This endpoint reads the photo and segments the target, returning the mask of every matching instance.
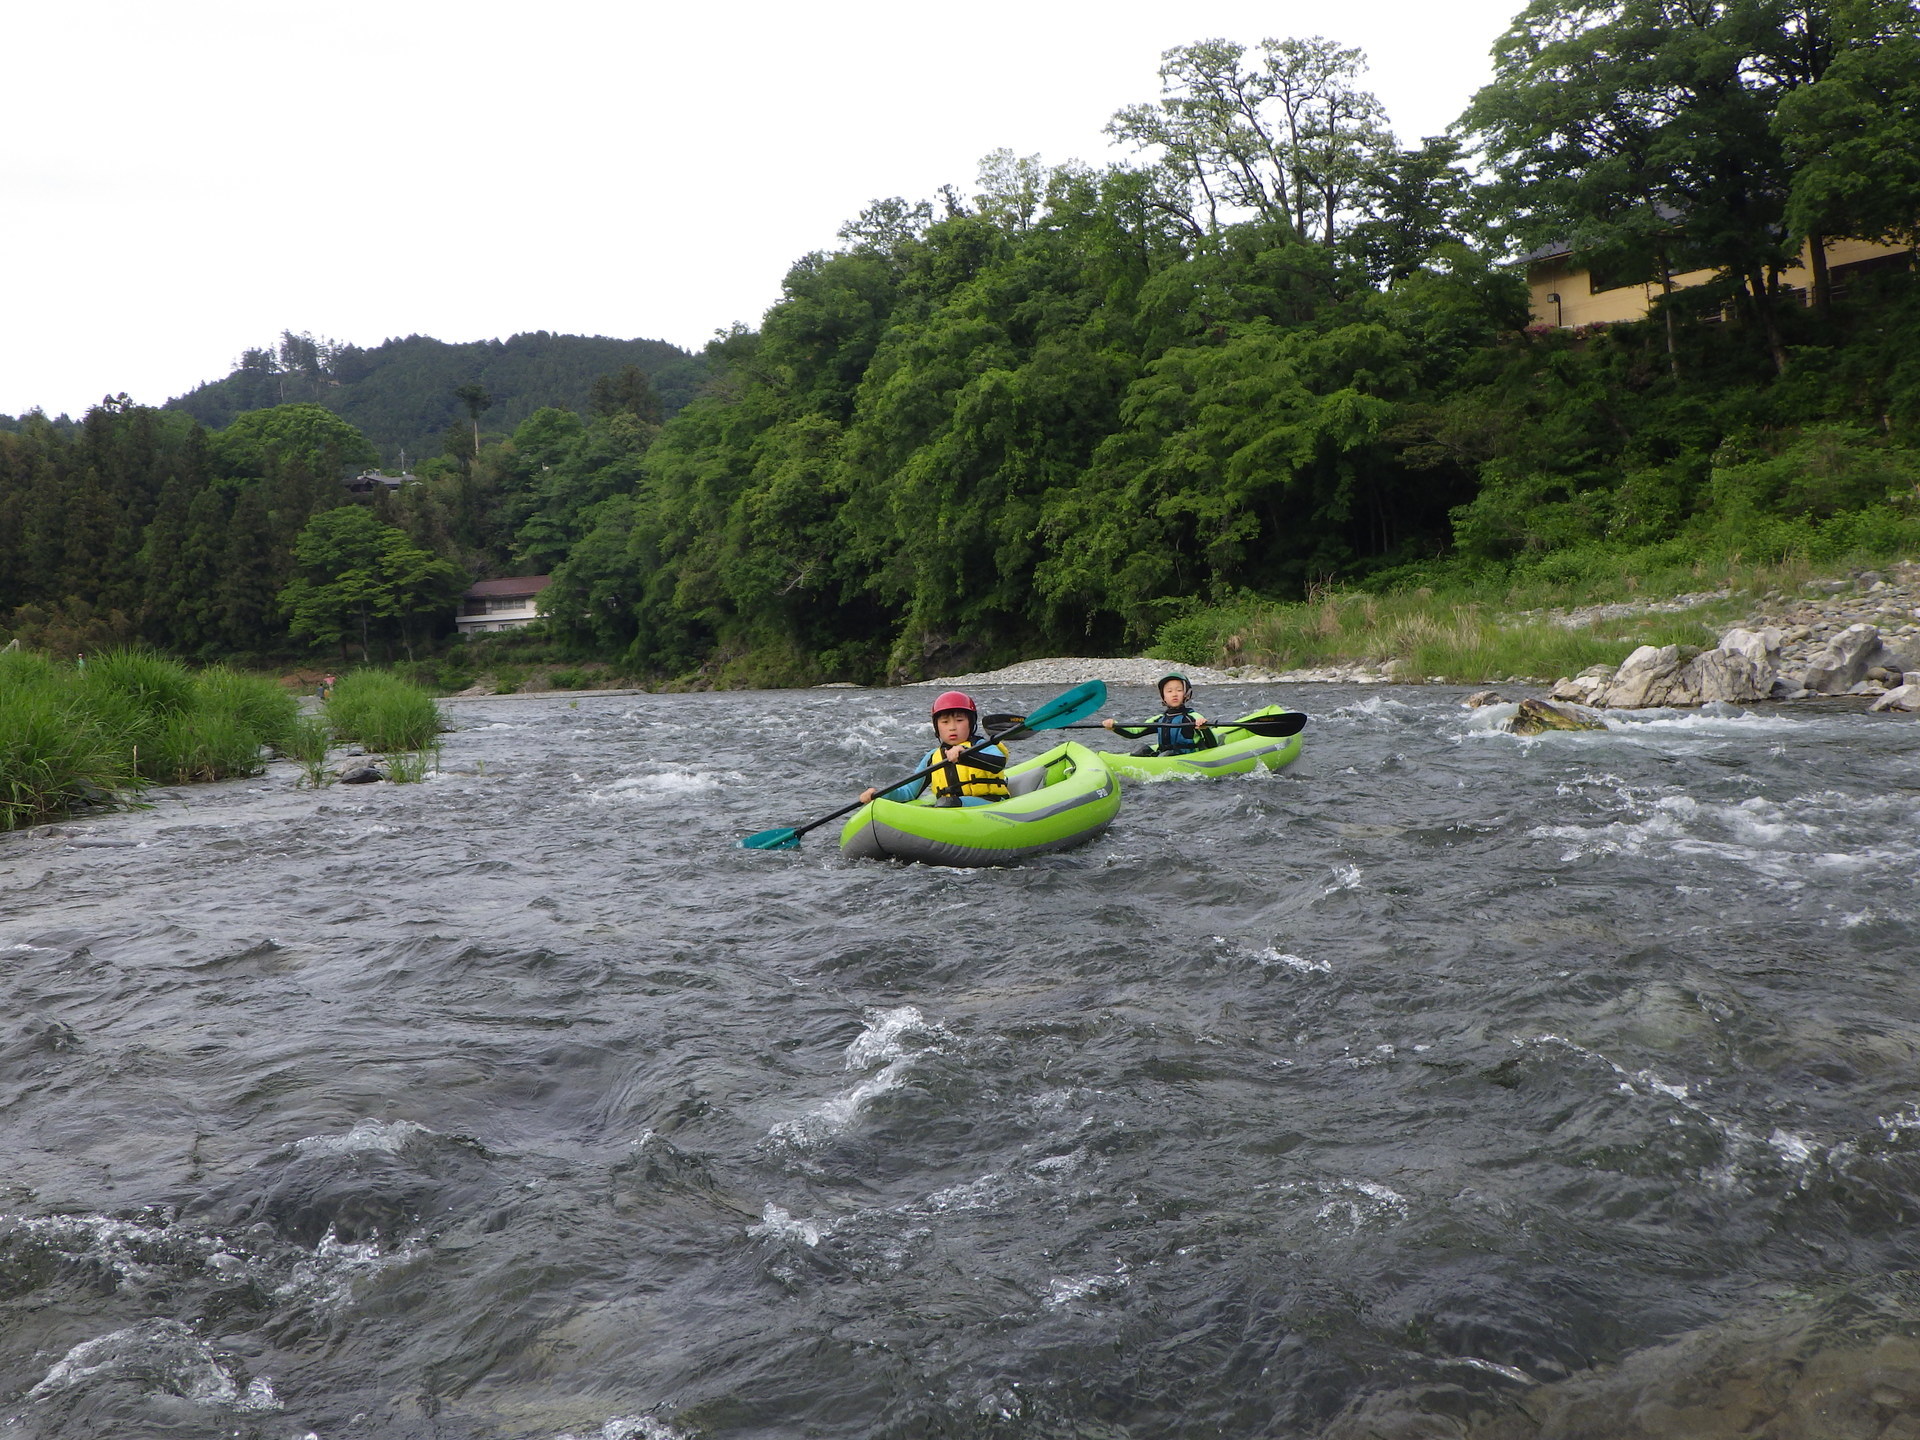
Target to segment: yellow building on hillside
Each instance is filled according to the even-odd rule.
[[[1565,245],[1540,249],[1524,257],[1530,291],[1532,321],[1537,325],[1568,328],[1644,319],[1661,290],[1659,281],[1607,285],[1584,266],[1574,264],[1570,248]],[[1830,282],[1837,295],[1849,278],[1874,269],[1904,268],[1914,262],[1914,249],[1856,240],[1832,240],[1826,246]],[[1803,250],[1799,264],[1786,273],[1793,293],[1804,295],[1811,271],[1809,255]],[[1697,270],[1674,275],[1675,289],[1699,285],[1714,278],[1714,270]]]

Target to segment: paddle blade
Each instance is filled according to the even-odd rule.
[[[990,714],[982,717],[981,726],[985,732],[999,736],[1003,741],[1018,741],[1032,733],[1026,726],[1026,717],[1018,714]]]
[[[743,838],[739,843],[742,848],[762,850],[795,848],[799,845],[800,835],[793,827],[783,827],[761,831]]]
[[[1026,717],[1025,726],[1028,731],[1038,731],[1062,727],[1089,716],[1106,704],[1107,688],[1103,681],[1094,680],[1075,687],[1057,697]]]
[[[1240,730],[1268,738],[1284,738],[1299,734],[1306,728],[1308,717],[1301,712],[1288,712],[1277,716],[1264,716],[1236,722],[1218,722],[1212,727],[1221,730]]]

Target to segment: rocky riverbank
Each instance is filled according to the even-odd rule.
[[[1803,595],[1790,599],[1777,591],[1745,624],[1726,631],[1712,650],[1694,651],[1676,645],[1639,647],[1618,667],[1597,666],[1555,683],[1548,698],[1595,708],[1689,707],[1716,702],[1743,704],[1766,700],[1850,696],[1872,698],[1874,710],[1920,711],[1920,565],[1905,564],[1883,572],[1866,570],[1844,580],[1810,582]]]
[[[1109,684],[1150,686],[1169,673],[1178,671],[1195,685],[1260,684],[1389,683],[1394,677],[1381,669],[1361,664],[1282,672],[1252,665],[1223,668],[1189,665],[1147,657],[1051,657],[1020,662],[997,670],[942,677],[913,683],[918,686],[944,688],[1001,684],[1074,685],[1097,679]]]

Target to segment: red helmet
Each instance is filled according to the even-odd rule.
[[[960,691],[948,691],[939,695],[932,704],[931,714],[936,720],[941,714],[956,711],[968,713],[973,716],[977,725],[978,715],[977,707],[970,697]]]

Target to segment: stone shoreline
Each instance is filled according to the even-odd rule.
[[[944,687],[1018,684],[1071,685],[1097,679],[1112,685],[1152,686],[1160,677],[1176,672],[1185,675],[1197,686],[1288,683],[1293,684],[1334,683],[1373,684],[1392,683],[1393,676],[1371,666],[1357,665],[1308,670],[1277,671],[1254,666],[1239,666],[1223,669],[1142,657],[1103,658],[1089,657],[1049,657],[1020,662],[1000,669],[908,683],[912,687]]]

